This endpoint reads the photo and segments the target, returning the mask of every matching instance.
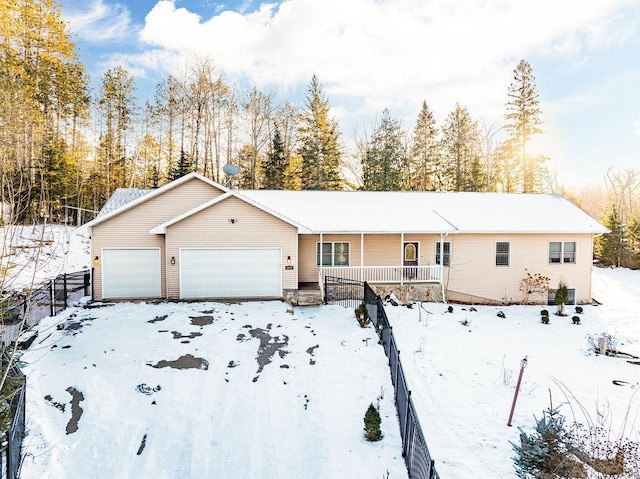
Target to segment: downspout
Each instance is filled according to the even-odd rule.
[[[360,256],[360,281],[364,281],[364,233],[361,233]]]
[[[404,270],[403,265],[404,267],[404,232],[401,233],[400,254],[400,285],[403,286]]]
[[[449,233],[440,233],[440,257],[441,277],[440,281],[441,287],[441,291],[443,303],[446,303],[444,280],[444,268],[443,264],[444,252],[444,237]]]

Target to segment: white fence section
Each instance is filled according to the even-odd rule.
[[[392,283],[396,284],[413,283],[441,283],[442,277],[442,267],[439,265],[429,265],[425,266],[362,266],[340,267],[324,267],[320,270],[322,281],[326,276],[330,276],[360,281],[366,281],[370,283]]]

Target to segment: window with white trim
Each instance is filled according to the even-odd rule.
[[[565,263],[572,264],[576,264],[576,242],[549,242],[549,264],[560,264]]]
[[[496,253],[495,262],[496,266],[510,266],[510,242],[496,242]]]
[[[349,266],[349,242],[322,242],[322,254],[320,254],[320,243],[316,243],[316,265],[320,267],[320,256],[322,256],[322,266]]]
[[[451,246],[451,242],[436,242],[435,244],[436,250],[435,254],[436,258],[436,264],[441,264],[444,266],[450,266]],[[443,246],[443,250],[444,252],[442,264],[440,261],[440,247],[441,243]]]

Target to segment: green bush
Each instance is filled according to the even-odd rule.
[[[364,418],[364,426],[365,436],[366,440],[373,442],[382,440],[381,425],[381,420],[380,415],[378,411],[375,406],[371,403],[366,412]]]
[[[359,324],[363,328],[367,326],[370,321],[370,316],[365,302],[363,300],[355,310],[355,315]]]

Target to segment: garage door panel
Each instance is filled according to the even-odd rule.
[[[282,253],[279,249],[182,249],[180,255],[181,297],[186,299],[203,298],[279,297],[282,293],[281,262]]]
[[[116,248],[110,249],[104,248],[102,252],[102,274],[103,298],[156,298],[161,297],[161,264],[159,248],[140,249],[134,248]]]

